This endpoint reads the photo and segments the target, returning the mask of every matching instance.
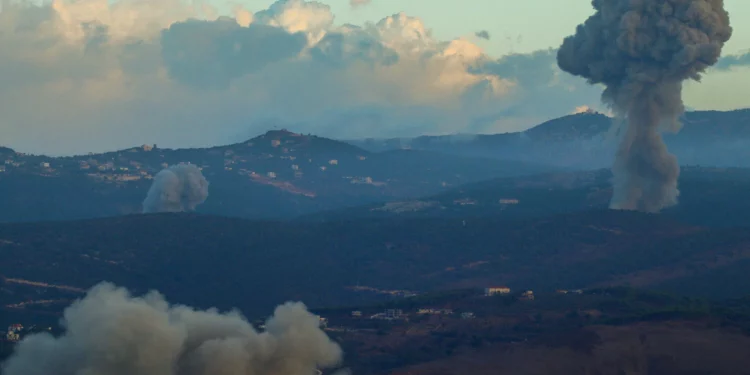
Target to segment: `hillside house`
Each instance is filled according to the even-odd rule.
[[[351,314],[352,317],[356,317],[357,318],[362,317],[362,312],[360,311],[352,311]]]
[[[476,201],[470,198],[461,198],[463,199],[454,200],[454,204],[463,206],[470,205],[476,205],[477,203]]]
[[[388,318],[393,319],[397,319],[403,317],[403,311],[400,309],[388,309],[386,310],[385,311],[385,316]]]
[[[153,145],[145,144],[143,145],[142,146],[142,150],[146,152],[149,152],[153,150],[156,146],[155,144]]]
[[[6,334],[6,338],[7,340],[12,342],[16,342],[20,340],[20,334],[23,330],[23,326],[20,324],[14,324],[9,326]]]
[[[485,288],[484,293],[485,296],[489,296],[500,295],[509,294],[511,290],[507,287],[505,286],[501,286],[499,287],[489,287]]]
[[[453,311],[450,309],[443,309],[425,308],[422,308],[418,309],[417,314],[422,315],[452,315]]]
[[[116,177],[116,181],[126,182],[131,181],[137,181],[141,179],[143,177],[140,175],[124,174],[126,175],[119,175]]]
[[[583,294],[583,292],[581,289],[577,289],[575,290],[557,290],[557,293],[560,294]]]
[[[274,172],[268,172],[267,175],[269,178],[273,178],[272,179],[277,177],[276,173]]]
[[[402,319],[406,318],[401,309],[388,309],[383,312],[370,316],[370,319],[391,320]]]
[[[46,168],[44,169],[50,168],[50,164],[47,162],[42,162],[39,164],[41,168]]]
[[[475,314],[472,312],[465,312],[461,313],[461,318],[464,319],[473,319],[475,318]]]
[[[504,205],[513,205],[518,204],[521,202],[517,199],[501,199],[497,202]]]
[[[329,164],[332,165],[338,165],[338,160],[334,159],[330,159],[332,160],[329,160]]]
[[[6,168],[3,164],[1,167],[0,165],[0,173],[3,172],[7,171],[6,170]]]
[[[520,298],[522,300],[526,300],[530,301],[535,299],[534,294],[532,290],[528,290],[524,292],[523,292]]]

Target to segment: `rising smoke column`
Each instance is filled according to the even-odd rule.
[[[204,202],[208,196],[208,189],[209,183],[202,174],[199,168],[191,164],[177,164],[164,169],[154,176],[154,181],[147,194],[147,196],[143,203],[143,213],[166,212],[176,212],[193,211],[196,206]]]
[[[62,320],[66,332],[57,339],[46,333],[29,336],[19,343],[15,352],[4,365],[2,373],[6,375],[284,375],[314,375],[317,368],[329,368],[341,363],[342,351],[319,327],[319,319],[307,311],[302,303],[287,303],[276,308],[273,316],[266,321],[266,332],[258,332],[237,312],[222,314],[214,310],[200,311],[184,306],[170,306],[158,292],[152,292],[142,297],[132,297],[127,290],[103,282],[91,289],[85,297],[66,309]]]
[[[577,28],[575,35],[566,37],[558,52],[557,61],[560,68],[572,74],[586,78],[590,84],[605,84],[602,101],[610,106],[618,118],[626,127],[613,165],[614,193],[611,203],[612,208],[654,212],[677,203],[679,166],[675,156],[669,153],[661,137],[661,131],[677,132],[680,128],[679,117],[684,111],[681,95],[683,81],[688,79],[699,80],[702,72],[717,62],[724,44],[728,41],[733,32],[722,0],[592,0],[596,12]]]

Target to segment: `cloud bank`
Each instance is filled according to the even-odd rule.
[[[8,375],[91,374],[190,375],[229,375],[246,374],[269,375],[313,375],[318,368],[328,368],[338,365],[342,358],[341,348],[320,329],[319,318],[309,313],[302,303],[287,303],[276,308],[272,317],[267,320],[265,332],[258,332],[238,312],[220,313],[215,310],[199,311],[186,306],[171,305],[156,291],[141,297],[131,296],[128,291],[103,282],[91,289],[85,297],[66,309],[62,322],[66,332],[58,339],[44,332],[25,338],[3,366],[3,373]]]
[[[0,105],[3,144],[25,152],[67,154],[109,150],[152,142],[167,147],[195,147],[237,142],[266,131],[271,123],[334,138],[391,137],[454,133],[491,133],[517,130],[569,112],[581,105],[597,106],[601,88],[587,86],[583,80],[563,73],[556,67],[553,51],[493,58],[468,39],[436,40],[422,20],[400,13],[363,25],[339,25],[327,4],[302,0],[280,0],[256,14],[238,6],[231,15],[221,15],[208,5],[178,0],[76,0],[55,0],[46,6],[10,1],[4,2],[0,14]]]

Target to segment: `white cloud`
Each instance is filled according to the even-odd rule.
[[[350,5],[353,7],[359,7],[367,5],[371,3],[371,0],[349,0]]]
[[[269,122],[284,123],[294,130],[338,138],[408,136],[422,133],[499,132],[518,129],[567,112],[581,103],[596,103],[600,92],[578,79],[559,73],[551,51],[493,59],[467,39],[437,41],[420,19],[400,13],[366,25],[336,25],[329,6],[315,1],[279,0],[266,10],[254,14],[240,7],[234,9],[231,17],[220,17],[212,7],[179,0],[120,0],[112,5],[106,0],[55,1],[49,6],[7,5],[0,12],[0,127],[5,145],[29,152],[74,153],[109,150],[144,143],[156,143],[163,147],[188,147],[240,141],[267,130]]]

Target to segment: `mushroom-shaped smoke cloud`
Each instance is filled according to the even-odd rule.
[[[85,297],[66,309],[62,323],[66,331],[58,339],[46,333],[29,336],[19,343],[15,352],[3,366],[3,373],[7,375],[73,375],[77,374],[144,375],[314,375],[318,368],[329,368],[338,364],[342,357],[342,351],[319,327],[319,318],[307,311],[302,303],[287,303],[276,308],[274,315],[267,320],[265,332],[258,332],[237,312],[222,314],[214,310],[200,311],[184,306],[170,306],[158,292],[152,292],[142,297],[132,297],[127,290],[103,283],[91,289]]]
[[[561,69],[575,75],[587,78],[590,84],[604,84],[603,100],[626,125],[613,169],[614,177],[614,194],[611,204],[612,208],[654,212],[677,203],[679,166],[675,156],[669,153],[659,131],[680,131],[679,117],[685,111],[681,96],[683,81],[688,79],[699,80],[702,72],[717,62],[724,44],[730,39],[732,32],[728,15],[722,0],[592,0],[596,13],[578,27],[575,35],[566,38],[558,52],[557,61]]]
[[[193,211],[196,206],[204,202],[208,196],[208,188],[209,184],[197,166],[190,164],[179,164],[168,167],[154,176],[154,181],[147,194],[147,196],[143,203],[143,213],[168,212],[176,212]]]

